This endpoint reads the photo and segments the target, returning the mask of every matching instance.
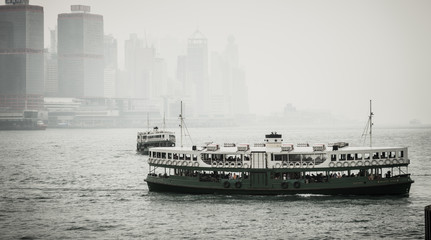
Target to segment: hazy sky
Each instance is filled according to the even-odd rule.
[[[302,110],[325,110],[342,117],[366,121],[369,99],[373,99],[375,121],[379,123],[406,123],[415,117],[423,123],[431,123],[431,1],[398,1],[394,0],[380,1],[307,1],[267,0],[263,1],[241,0],[186,0],[156,0],[152,1],[138,0],[122,1],[100,0],[46,0],[29,0],[32,5],[42,5],[45,11],[46,45],[50,45],[48,29],[55,28],[58,13],[70,12],[70,5],[77,4],[91,5],[92,13],[103,14],[105,34],[113,34],[119,41],[120,65],[123,60],[124,40],[128,38],[130,33],[136,33],[141,37],[147,34],[149,41],[157,47],[161,42],[173,44],[170,49],[158,49],[159,56],[168,60],[170,72],[174,72],[176,67],[174,57],[185,52],[187,38],[198,28],[208,39],[210,57],[212,51],[222,52],[229,36],[233,34],[239,47],[240,63],[245,70],[249,91],[250,109],[252,113],[265,114],[281,112],[286,104],[290,103]]]

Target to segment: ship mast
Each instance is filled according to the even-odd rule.
[[[149,122],[149,114],[147,111],[147,131],[149,132],[150,131]]]
[[[370,149],[372,146],[372,128],[373,124],[372,119],[373,114],[372,109],[372,100],[370,100],[370,112],[369,119],[370,137]]]
[[[180,141],[181,145],[181,149],[183,146],[182,138],[183,136],[183,132],[182,134],[183,128],[183,115],[182,104],[182,100],[181,102],[181,111],[179,116],[180,118],[180,132],[181,138],[180,136],[181,142]]]
[[[165,124],[166,126],[165,119],[165,114],[164,112],[163,119],[163,130],[165,130]]]

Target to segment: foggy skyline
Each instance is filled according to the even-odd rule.
[[[58,14],[70,12],[70,5],[78,4],[89,5],[92,13],[104,15],[104,35],[111,34],[118,40],[119,67],[124,69],[124,42],[131,33],[136,33],[142,38],[147,36],[149,42],[155,45],[158,56],[166,59],[171,78],[176,66],[173,58],[186,53],[186,40],[197,28],[207,37],[209,54],[215,51],[222,52],[228,37],[233,34],[239,48],[239,60],[246,75],[249,92],[250,112],[261,115],[282,112],[285,105],[291,102],[298,110],[326,110],[339,117],[365,121],[368,114],[369,99],[373,99],[373,109],[377,124],[405,124],[416,117],[423,123],[431,123],[431,67],[431,17],[428,13],[431,8],[430,1],[348,1],[234,1],[132,1],[122,2],[95,0],[87,1],[43,1],[31,0],[30,4],[43,6],[45,17],[45,47],[49,46],[49,29],[55,29]],[[171,49],[162,49],[164,42],[170,43]]]

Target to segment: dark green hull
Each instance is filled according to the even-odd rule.
[[[301,180],[275,181],[258,186],[253,186],[252,182],[247,180],[240,181],[232,180],[223,180],[219,182],[202,182],[184,177],[184,181],[180,177],[166,178],[153,176],[149,176],[146,180],[150,191],[161,192],[169,192],[193,194],[232,194],[255,195],[281,195],[304,194],[342,195],[408,195],[411,185],[413,182],[408,176],[402,177],[378,180],[369,180],[366,178],[357,178],[331,179],[327,182],[313,183],[306,183]]]

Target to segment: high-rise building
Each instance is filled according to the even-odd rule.
[[[90,14],[90,6],[75,5],[71,5],[71,13],[58,14],[58,62],[59,84],[59,95],[65,97],[104,97],[104,49],[103,16],[95,14]]]
[[[188,40],[187,49],[187,70],[186,77],[185,90],[186,94],[190,96],[193,100],[194,104],[193,108],[196,115],[205,115],[209,112],[208,105],[209,100],[208,71],[208,52],[207,39],[201,32],[197,30],[191,36]]]
[[[118,65],[118,47],[117,40],[111,35],[105,35],[104,38],[104,64],[105,68],[107,67],[117,69]]]
[[[58,66],[57,43],[57,31],[55,28],[54,30],[50,30],[50,42],[49,51],[45,56],[45,88],[44,95],[48,97],[53,97],[58,96]]]
[[[0,6],[0,103],[0,107],[11,109],[21,109],[28,108],[38,109],[43,107],[44,77],[44,16],[43,7],[39,6],[29,5],[29,0],[6,0],[6,5]]]
[[[125,41],[125,68],[129,76],[132,89],[131,93],[131,97],[136,98],[151,98],[151,86],[152,72],[154,67],[155,57],[155,47],[149,47],[142,39],[138,38],[136,34],[131,34],[130,39]]]
[[[117,53],[118,50],[117,41],[112,35],[105,35],[104,40],[104,97],[112,98],[116,96],[117,71],[118,62]]]
[[[246,83],[245,74],[243,70],[239,67],[238,52],[238,47],[233,36],[228,36],[228,42],[225,49],[224,55],[228,66],[229,76],[229,83],[231,98],[231,103],[230,103],[232,114],[237,114],[241,115],[249,113],[248,96],[248,88]]]
[[[215,115],[241,115],[248,114],[249,110],[248,103],[248,88],[246,84],[244,71],[239,67],[238,54],[238,48],[234,38],[230,36],[224,52],[223,54],[213,53],[211,61],[211,99],[210,103],[211,113]]]

